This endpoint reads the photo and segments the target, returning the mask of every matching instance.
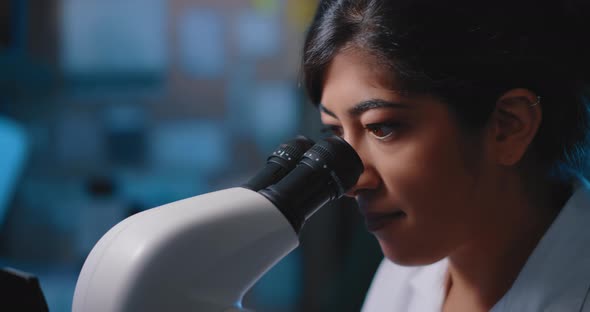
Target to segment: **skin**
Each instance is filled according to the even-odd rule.
[[[320,107],[322,123],[349,142],[362,159],[365,170],[348,194],[356,198],[361,212],[366,218],[369,228],[377,239],[385,256],[393,262],[404,265],[425,265],[449,257],[445,311],[488,311],[508,290],[535,246],[559,211],[554,205],[543,206],[534,203],[551,201],[530,199],[541,194],[529,194],[518,166],[537,131],[542,119],[541,105],[530,106],[538,100],[535,93],[525,89],[512,89],[498,99],[496,108],[488,124],[479,132],[467,131],[460,127],[445,103],[434,97],[426,95],[402,95],[394,78],[369,55],[354,49],[344,49],[334,57],[326,72]],[[543,184],[533,189],[543,190]]]

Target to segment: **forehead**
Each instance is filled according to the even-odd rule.
[[[367,104],[380,103],[386,103],[390,105],[375,105],[376,108],[402,108],[415,119],[426,120],[442,119],[446,122],[457,122],[445,102],[436,96],[426,93],[405,91],[391,67],[379,63],[376,59],[367,54],[356,51],[345,51],[337,54],[327,68],[323,85],[320,103],[321,116],[322,120],[334,117],[338,119],[349,118],[358,119],[362,114],[355,114],[356,108],[363,107],[362,112],[375,111],[367,108]],[[402,110],[397,109],[396,112],[401,112]]]
[[[328,66],[325,73],[321,97],[321,105],[329,108],[338,105],[346,103],[352,103],[377,98],[383,98],[400,97],[401,91],[396,82],[394,73],[389,67],[379,62],[375,57],[357,50],[343,50],[334,57]]]
[[[384,88],[395,89],[396,81],[394,72],[390,66],[373,55],[357,48],[346,48],[341,50],[335,55],[329,64],[325,73],[324,80],[324,86],[329,77],[341,74],[355,74],[354,76],[359,78],[372,84]]]

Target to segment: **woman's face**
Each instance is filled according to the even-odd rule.
[[[395,83],[387,79],[382,67],[377,66],[365,55],[351,51],[339,53],[332,61],[326,73],[320,107],[322,123],[351,144],[362,159],[365,170],[349,194],[357,199],[361,213],[365,216],[368,229],[376,236],[386,257],[399,264],[414,265],[431,263],[446,256],[478,236],[485,229],[492,207],[485,207],[486,198],[491,198],[486,194],[493,172],[491,162],[486,155],[484,133],[467,136],[459,127],[445,104],[430,96],[403,96],[395,90]]]

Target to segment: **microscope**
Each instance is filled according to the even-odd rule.
[[[352,147],[341,138],[333,136],[315,143],[307,138],[300,136],[281,145],[268,157],[266,165],[244,185],[204,194],[174,202],[138,213],[122,221],[109,230],[96,244],[85,261],[77,282],[73,302],[73,312],[143,312],[172,311],[233,312],[244,311],[241,302],[244,295],[268,270],[299,245],[298,235],[306,220],[327,203],[339,198],[354,185],[364,169],[360,159]]]

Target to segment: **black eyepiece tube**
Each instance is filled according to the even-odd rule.
[[[259,191],[263,195],[273,202],[278,209],[285,215],[298,234],[307,219],[321,207],[330,201],[338,199],[355,184],[364,169],[362,162],[358,155],[348,143],[339,137],[333,136],[322,140],[306,151],[296,167],[277,183]]]
[[[289,141],[280,145],[267,159],[266,165],[253,177],[247,182],[240,186],[254,191],[258,191],[275,183],[282,179],[286,175],[296,166],[304,153],[314,145],[315,142],[301,135]]]

